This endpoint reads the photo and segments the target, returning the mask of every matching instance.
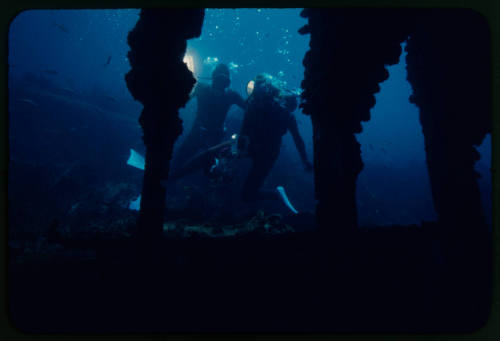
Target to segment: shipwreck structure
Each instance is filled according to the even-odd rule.
[[[143,132],[143,139],[146,147],[145,170],[139,222],[139,234],[141,239],[152,241],[161,236],[163,228],[166,189],[161,183],[169,172],[169,165],[175,141],[182,132],[182,123],[178,115],[178,110],[183,107],[189,98],[189,94],[195,83],[194,77],[183,62],[183,57],[186,51],[187,39],[198,37],[201,33],[204,15],[204,10],[163,9],[141,10],[139,19],[134,29],[129,33],[128,41],[131,48],[128,55],[132,69],[126,76],[127,85],[134,98],[143,104],[144,108],[139,119]]]
[[[414,90],[409,100],[419,108],[434,206],[439,221],[431,227],[441,242],[443,253],[447,259],[450,282],[449,287],[455,300],[449,306],[458,306],[459,302],[472,309],[489,278],[490,268],[490,243],[487,237],[487,226],[481,201],[474,164],[479,158],[477,148],[491,129],[491,79],[490,34],[486,20],[474,11],[462,9],[430,9],[414,10],[392,9],[306,9],[300,14],[308,19],[308,24],[301,29],[301,34],[310,34],[310,49],[304,58],[305,76],[302,85],[304,89],[302,106],[304,113],[310,116],[313,123],[315,176],[317,205],[317,220],[319,230],[338,239],[350,235],[357,226],[355,193],[357,178],[363,167],[359,144],[353,134],[361,132],[361,122],[370,120],[370,109],[375,103],[374,93],[379,92],[379,84],[389,76],[385,66],[397,63],[401,52],[401,43],[406,41],[408,80]],[[464,278],[463,283],[456,285],[457,278]]]
[[[375,104],[374,94],[380,90],[379,84],[388,78],[386,66],[397,63],[401,54],[401,43],[406,41],[408,79],[413,89],[410,101],[418,106],[425,142],[425,148],[434,204],[439,222],[424,224],[439,242],[448,274],[441,287],[447,289],[447,303],[452,312],[455,307],[465,322],[473,316],[479,324],[489,311],[490,241],[483,212],[474,164],[480,158],[476,148],[491,130],[491,67],[489,30],[486,21],[476,12],[459,9],[306,9],[300,14],[309,21],[298,33],[310,35],[310,48],[304,59],[305,73],[301,108],[312,120],[314,144],[314,160],[317,233],[319,244],[309,240],[309,251],[344,244],[344,251],[356,243],[357,215],[355,195],[357,178],[363,167],[360,146],[354,134],[361,132],[361,122],[370,120],[370,110]],[[126,75],[127,84],[133,96],[144,105],[140,119],[147,151],[138,231],[146,251],[162,236],[166,189],[161,185],[167,177],[174,143],[183,129],[177,112],[187,101],[195,80],[182,60],[186,49],[186,40],[200,35],[205,10],[142,9],[137,25],[129,34],[131,71]]]
[[[310,34],[310,49],[304,58],[305,74],[301,106],[305,114],[311,117],[314,132],[314,155],[318,227],[327,233],[348,233],[357,227],[355,192],[357,178],[363,167],[359,144],[353,134],[361,132],[361,122],[370,120],[370,110],[375,104],[374,94],[379,91],[379,84],[389,77],[385,66],[397,63],[401,53],[401,43],[406,40],[408,79],[414,91],[409,101],[419,106],[434,204],[441,226],[451,228],[453,234],[484,230],[486,226],[473,164],[480,158],[476,148],[491,130],[490,48],[488,25],[480,15],[469,10],[337,9],[306,9],[300,14],[308,19],[308,24],[300,30],[300,34]],[[167,176],[174,142],[183,130],[178,111],[187,101],[195,80],[182,60],[186,49],[186,40],[200,35],[205,10],[142,10],[138,23],[129,36],[131,70],[125,77],[133,97],[145,105],[140,120],[147,152],[140,220],[143,235],[158,236],[161,232],[165,191],[159,182]]]
[[[316,205],[316,229],[290,231],[282,217],[257,215],[247,222],[247,234],[172,234],[176,230],[188,231],[171,220],[164,226],[167,183],[173,147],[183,128],[178,112],[187,102],[195,80],[183,60],[188,39],[200,36],[204,18],[204,9],[142,9],[138,22],[128,37],[131,69],[125,78],[132,96],[144,106],[140,119],[146,153],[141,205],[137,225],[135,215],[121,216],[112,223],[111,206],[97,213],[101,220],[90,229],[88,217],[97,210],[93,200],[72,219],[82,219],[83,234],[61,234],[56,218],[51,224],[45,253],[35,253],[26,246],[11,246],[8,274],[10,323],[24,332],[224,332],[472,332],[488,323],[492,286],[491,235],[484,218],[474,165],[479,156],[476,148],[491,130],[491,68],[490,33],[486,21],[476,12],[460,9],[306,9],[300,14],[309,21],[298,33],[310,35],[310,48],[303,61],[305,69],[301,107],[312,121],[314,144],[314,172]],[[433,200],[439,221],[409,226],[383,226],[368,229],[358,225],[355,194],[357,178],[363,168],[360,146],[354,135],[362,130],[361,122],[368,121],[380,85],[388,76],[387,67],[400,59],[402,42],[406,42],[408,80],[414,90],[409,100],[419,107]],[[89,114],[90,104],[81,110],[96,129],[75,148],[75,135],[68,133],[77,160],[90,137],[111,133],[100,110]],[[26,108],[25,119],[34,135],[61,118],[60,111],[41,116],[44,126],[33,124],[31,109]],[[39,165],[18,174],[29,194],[38,183]],[[137,134],[135,123],[120,132],[124,141]],[[70,101],[55,95],[48,103],[55,107]],[[283,233],[268,233],[269,221],[273,220]],[[40,233],[36,243],[25,244],[41,250],[45,240]],[[106,148],[97,159],[91,152],[88,157],[99,161],[111,153]],[[97,151],[106,140],[96,139],[92,144]],[[29,108],[35,103],[25,99],[20,102]],[[72,124],[77,115],[63,115]],[[40,145],[27,138],[37,153]],[[106,234],[101,227],[115,224]],[[64,194],[73,188],[64,184]],[[311,213],[301,224],[308,224]]]

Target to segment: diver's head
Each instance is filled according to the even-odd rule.
[[[297,107],[297,94],[289,90],[284,87],[286,83],[266,73],[258,74],[255,79],[247,83],[247,93],[249,97],[260,102],[273,101],[279,104],[284,109],[289,112],[295,111]]]
[[[229,69],[227,65],[223,64],[218,64],[212,73],[212,86],[217,89],[224,89],[230,86],[230,78]]]
[[[267,74],[263,73],[256,76],[255,80],[253,81],[252,90],[251,94],[256,97],[263,97],[274,98],[278,97],[280,93],[280,89],[277,87],[275,82],[273,82],[273,77]]]

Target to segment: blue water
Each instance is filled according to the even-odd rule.
[[[387,67],[390,77],[380,85],[381,91],[375,95],[376,105],[371,111],[371,121],[361,123],[364,131],[358,135],[358,140],[361,144],[362,156],[365,166],[358,180],[357,195],[361,202],[358,207],[361,223],[372,224],[380,219],[390,224],[398,223],[419,224],[422,220],[431,221],[436,219],[436,214],[433,207],[429,179],[426,167],[424,144],[424,138],[419,120],[419,112],[417,107],[410,103],[408,99],[412,92],[410,84],[406,80],[406,53],[404,49],[398,64]],[[365,206],[375,215],[367,218],[363,213]]]
[[[28,71],[37,72],[44,70],[57,70],[60,74],[55,79],[63,85],[70,86],[76,90],[86,90],[93,87],[105,89],[110,95],[131,98],[124,82],[124,75],[130,68],[126,54],[129,49],[127,42],[127,32],[133,28],[138,19],[139,10],[29,10],[21,13],[12,21],[9,34],[9,65],[16,65],[9,71],[14,72]],[[110,65],[103,66],[111,55]]]
[[[113,99],[114,110],[135,120],[139,117],[142,105],[133,100],[126,87],[124,76],[130,68],[126,55],[128,50],[127,35],[138,19],[139,9],[124,10],[32,10],[20,13],[12,22],[9,33],[9,80],[12,84],[28,72],[42,76],[58,86],[80,95],[86,94],[87,100],[98,106],[105,105],[96,98],[104,94]],[[376,96],[376,104],[371,113],[372,120],[363,124],[363,131],[357,137],[362,146],[362,156],[365,167],[359,177],[357,194],[359,219],[361,225],[412,224],[435,219],[425,160],[422,130],[418,118],[418,109],[407,101],[412,89],[406,80],[405,59],[403,54],[398,64],[388,67],[390,78],[381,84],[381,91]],[[300,9],[208,9],[206,13],[201,37],[188,41],[188,52],[195,60],[195,74],[203,83],[218,60],[231,66],[232,88],[246,98],[246,84],[259,73],[267,72],[285,81],[289,89],[299,89],[304,70],[302,59],[308,48],[309,36],[298,35],[297,30],[307,22],[299,16]],[[312,173],[304,172],[290,135],[285,135],[280,157],[268,179],[269,183],[284,185],[291,200],[299,211],[313,211],[315,203]],[[143,151],[139,125],[134,135],[115,129],[108,139],[120,138],[119,152],[113,150],[106,161],[118,167],[129,167],[122,161],[131,147]],[[489,170],[491,159],[491,139],[487,137],[480,149],[482,158],[477,165],[478,171],[483,175],[480,184],[487,217],[491,217],[491,180]],[[308,155],[312,161],[312,132],[310,120],[297,109],[295,113]],[[180,112],[188,132],[196,110],[196,101],[191,101]],[[30,160],[31,156],[14,148],[10,158]],[[227,119],[242,117],[242,112],[233,106]],[[18,109],[14,94],[10,92],[11,113]],[[116,128],[118,123],[110,119],[107,124]],[[141,177],[130,177],[140,185]],[[111,154],[120,154],[120,158],[114,159]],[[15,131],[17,137],[22,135],[22,131]],[[37,155],[35,145],[32,154]],[[94,168],[102,167],[96,162]]]
[[[247,83],[260,73],[265,72],[277,77],[284,81],[290,90],[300,88],[300,83],[303,79],[304,67],[302,63],[303,56],[308,49],[309,37],[297,34],[298,29],[306,24],[306,20],[299,16],[300,9],[233,9],[214,10],[210,9],[206,11],[201,37],[188,41],[188,53],[194,57],[196,77],[210,77],[213,68],[216,64],[215,60],[229,65],[231,69],[231,88],[236,91],[246,99],[246,89]],[[312,138],[309,119],[297,111],[296,116],[310,156],[312,156]],[[194,115],[195,101],[187,104],[186,110],[181,110],[181,117],[185,118],[187,132]],[[243,114],[239,109],[232,107],[228,116]],[[294,160],[299,161],[298,155],[294,155]],[[199,79],[204,83],[209,80]]]

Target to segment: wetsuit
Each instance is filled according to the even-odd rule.
[[[308,165],[304,143],[299,134],[296,120],[292,113],[295,109],[297,105],[295,98],[291,96],[285,98],[280,102],[271,97],[256,97],[252,95],[248,100],[247,107],[242,124],[238,146],[239,150],[246,149],[249,157],[253,159],[253,164],[249,174],[243,186],[242,195],[243,199],[247,201],[266,199],[275,199],[280,197],[276,190],[260,190],[260,188],[278,158],[282,141],[282,137],[288,130],[291,133],[297,148],[304,163]],[[247,146],[243,145],[248,142]]]
[[[178,149],[176,158],[173,163],[175,167],[179,167],[186,161],[195,155],[199,151],[213,146],[219,144],[222,140],[224,132],[223,127],[228,112],[231,105],[235,104],[241,108],[245,108],[245,102],[239,94],[230,89],[218,90],[207,84],[198,83],[194,91],[192,97],[197,97],[197,113],[192,128],[183,143]]]

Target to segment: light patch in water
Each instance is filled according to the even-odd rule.
[[[210,57],[210,56],[204,59],[203,64],[208,65],[213,65],[215,64],[220,60],[216,57]]]
[[[184,57],[183,60],[183,61],[187,66],[190,71],[194,74],[195,74],[195,68],[194,59],[192,55],[187,52]]]

